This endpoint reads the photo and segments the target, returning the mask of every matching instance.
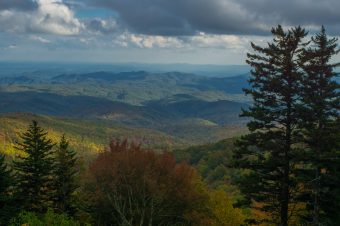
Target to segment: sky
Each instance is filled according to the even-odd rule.
[[[325,26],[329,35],[336,37],[340,35],[340,0],[334,0],[161,0],[0,0],[0,61],[73,62],[112,63],[125,63],[129,62],[148,63],[179,63],[202,64],[245,64],[246,53],[250,51],[250,41],[264,46],[271,39],[270,29],[278,24],[282,25],[286,28],[299,25],[303,26],[312,34],[318,31],[321,25]]]

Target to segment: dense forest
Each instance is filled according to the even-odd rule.
[[[246,105],[241,115],[247,123],[248,132],[244,135],[226,139],[219,142],[185,148],[180,144],[173,144],[172,151],[162,145],[153,148],[132,140],[128,135],[146,132],[141,129],[119,133],[121,139],[106,138],[107,131],[92,124],[77,124],[72,121],[59,122],[57,135],[46,129],[34,118],[28,127],[20,128],[16,141],[9,150],[1,150],[0,157],[0,225],[17,226],[21,225],[54,226],[96,225],[101,226],[117,225],[126,226],[210,226],[273,225],[286,226],[290,225],[335,226],[340,225],[340,94],[335,69],[340,63],[333,63],[333,57],[339,52],[336,38],[329,38],[323,26],[318,34],[310,37],[301,26],[284,30],[280,25],[272,29],[273,39],[265,47],[252,43],[252,52],[247,54],[247,63],[252,67],[249,85],[243,90],[252,100],[250,106]],[[91,155],[84,153],[80,145],[71,145],[72,141],[69,137],[77,139],[77,131],[92,129],[97,131],[91,135],[100,143],[92,144],[88,136],[80,141],[88,149],[94,149]],[[161,140],[168,139],[164,134],[158,133],[148,137]],[[172,143],[180,142],[175,138]],[[72,128],[79,125],[78,130]]]

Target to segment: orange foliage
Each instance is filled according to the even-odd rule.
[[[274,214],[274,213],[271,214],[267,212],[261,211],[264,205],[264,203],[257,202],[253,201],[252,204],[251,214],[254,219],[258,222],[256,225],[263,226],[273,226],[278,225],[279,217],[279,213]],[[300,225],[299,220],[299,213],[302,213],[306,208],[306,204],[304,203],[296,203],[294,204],[290,204],[289,207],[289,225]]]

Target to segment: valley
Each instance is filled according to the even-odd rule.
[[[214,142],[227,138],[238,136],[246,132],[245,124],[247,120],[239,117],[242,108],[246,109],[249,105],[249,100],[242,92],[242,88],[247,86],[247,75],[229,74],[223,77],[219,72],[216,76],[210,75],[196,75],[192,71],[178,72],[149,72],[140,70],[124,72],[103,70],[84,72],[84,70],[57,70],[53,68],[37,68],[31,69],[26,66],[22,70],[18,69],[14,71],[4,69],[0,77],[0,133],[8,143],[15,143],[18,133],[32,120],[36,120],[42,123],[56,139],[64,133],[71,138],[71,146],[79,150],[83,150],[85,156],[103,150],[111,139],[128,139],[140,143],[144,146],[158,150],[170,150]],[[236,67],[231,68],[237,73]]]

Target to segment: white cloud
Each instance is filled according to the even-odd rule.
[[[157,36],[143,35],[134,34],[128,33],[124,33],[114,37],[113,42],[114,44],[122,47],[126,47],[133,46],[141,48],[182,48],[183,46],[183,41],[176,37]]]
[[[152,48],[161,48],[184,49],[200,48],[223,49],[232,49],[235,51],[244,51],[248,49],[250,45],[250,40],[255,40],[261,41],[259,37],[253,36],[252,37],[248,36],[226,35],[214,35],[210,34],[200,33],[194,36],[184,37],[155,36],[151,35],[146,35],[134,34],[126,32],[115,36],[113,40],[113,44],[117,46],[124,47],[136,47],[149,49]]]
[[[74,35],[79,33],[83,25],[75,16],[73,11],[60,0],[36,0],[37,6],[35,10],[31,11],[27,11],[5,10],[0,11],[0,30],[5,30],[5,31],[14,33],[19,32],[42,33],[62,35]]]
[[[190,44],[195,47],[206,48],[222,48],[227,49],[225,48],[241,49],[245,49],[249,44],[249,39],[247,36],[227,35],[216,35],[201,33],[197,34],[199,35],[193,36],[189,39]]]
[[[31,40],[46,44],[52,43],[51,42],[51,41],[40,36],[33,35],[29,38],[31,38]]]
[[[85,44],[89,44],[92,39],[90,38],[80,38],[79,40],[80,42]]]
[[[73,11],[69,9],[66,5],[62,4],[62,0],[38,0],[38,8],[36,14],[32,17],[31,26],[32,31],[40,32],[45,33],[49,33],[63,35],[71,35],[78,34],[82,25],[79,20],[75,18]]]
[[[7,49],[14,49],[18,48],[17,45],[13,44],[10,45],[4,48]]]

